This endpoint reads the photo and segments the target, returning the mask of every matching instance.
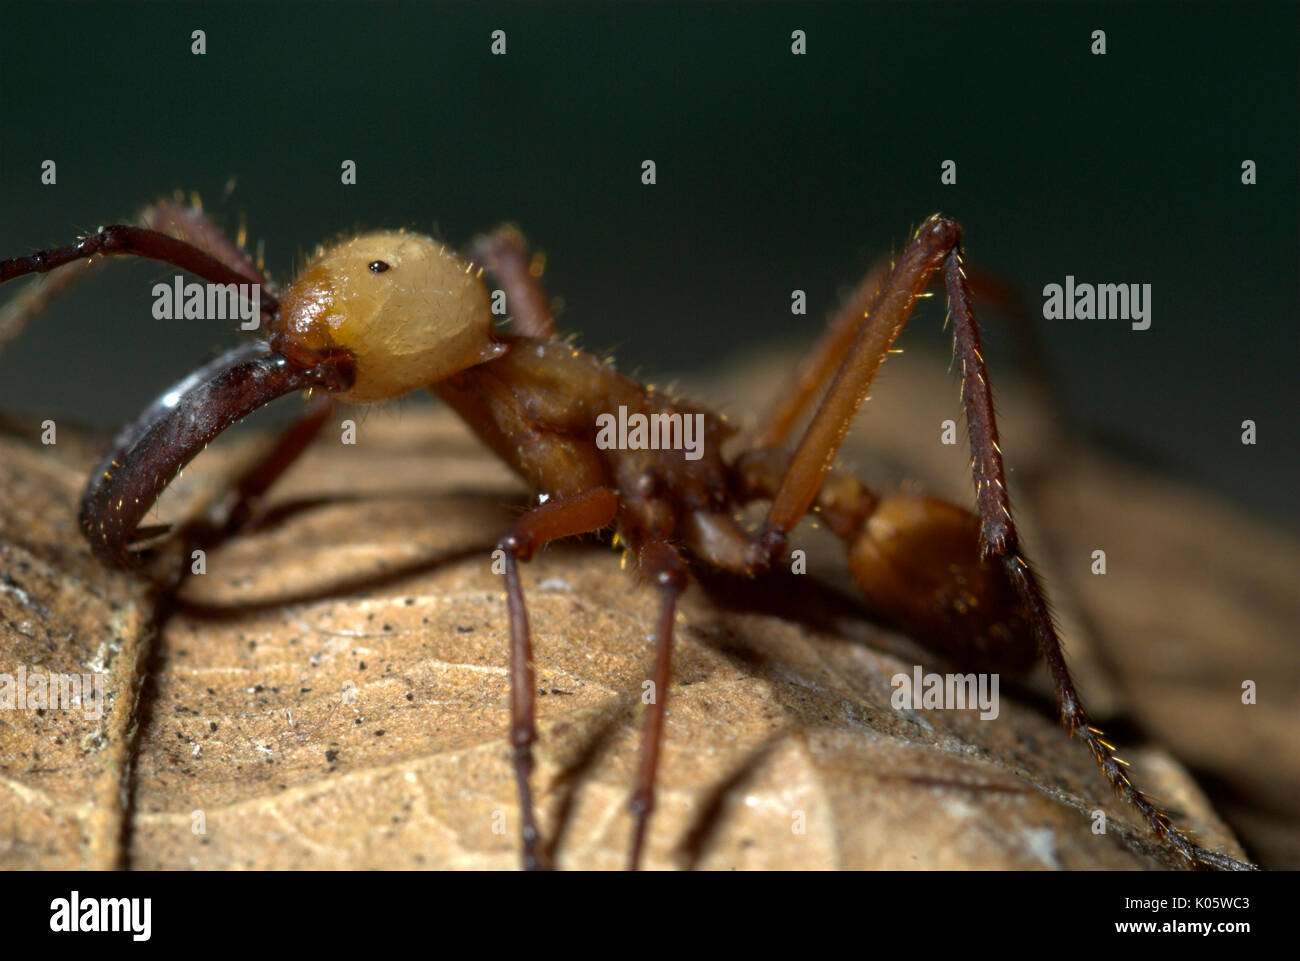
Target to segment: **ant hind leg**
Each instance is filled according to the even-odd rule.
[[[1171,819],[1135,787],[1122,762],[1089,719],[1076,690],[1043,592],[1022,553],[1011,511],[990,388],[961,259],[961,227],[957,222],[937,215],[927,220],[902,252],[876,298],[873,310],[861,327],[788,465],[774,496],[755,555],[755,567],[766,567],[785,550],[786,537],[815,501],[838,450],[879,369],[933,273],[942,268],[953,325],[955,353],[961,365],[961,395],[969,429],[978,521],[978,555],[981,562],[1000,565],[1018,598],[1051,674],[1062,719],[1068,730],[1085,742],[1114,791],[1139,811],[1151,829],[1191,865],[1250,870],[1250,865],[1199,847],[1173,826]]]

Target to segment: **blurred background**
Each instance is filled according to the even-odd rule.
[[[548,254],[547,284],[565,303],[559,320],[590,349],[615,349],[623,368],[650,377],[714,370],[759,348],[787,344],[792,361],[810,343],[836,302],[875,257],[901,245],[924,216],[941,209],[965,224],[967,261],[1006,281],[1027,301],[1066,412],[1091,436],[1197,484],[1288,530],[1300,528],[1297,503],[1298,129],[1300,8],[1293,4],[1046,5],[340,4],[336,5],[4,5],[0,44],[0,256],[66,242],[178,188],[201,192],[208,210],[233,231],[244,217],[274,276],[284,281],[318,242],[358,228],[412,226],[461,245],[477,232],[512,219]],[[126,420],[171,382],[238,337],[234,329],[152,319],[150,285],[170,270],[116,263],[61,300],[0,357],[0,411],[78,419],[105,430]],[[1124,320],[1043,321],[1041,289],[1070,275],[1085,281],[1152,284],[1152,329],[1135,333]],[[949,357],[937,299],[903,335],[900,346]],[[1012,329],[990,323],[988,352],[994,379],[1016,364]],[[1242,420],[1258,422],[1258,445],[1239,443]],[[789,313],[794,288],[808,292],[807,316]],[[490,55],[491,31],[506,31],[507,55]],[[957,184],[940,184],[941,162],[957,161]],[[343,160],[357,161],[357,184],[340,184]],[[57,184],[41,185],[41,163],[57,161]],[[1258,164],[1257,185],[1240,183],[1244,159]],[[807,55],[791,55],[793,30],[806,32]],[[206,55],[192,55],[192,30],[206,31]],[[1095,29],[1106,31],[1106,56],[1090,53]],[[645,159],[657,163],[657,184],[640,183]]]

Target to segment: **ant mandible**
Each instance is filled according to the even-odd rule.
[[[1250,870],[1253,866],[1198,846],[1140,791],[1086,713],[1067,666],[1044,593],[1023,554],[1011,512],[990,389],[961,257],[961,226],[940,214],[926,219],[893,263],[869,272],[766,419],[754,448],[728,460],[720,448],[733,431],[718,416],[679,404],[558,338],[549,304],[519,232],[508,226],[475,241],[466,259],[427,237],[407,232],[366,232],[321,250],[280,296],[276,286],[197,208],[164,202],[148,209],[140,223],[108,226],[74,244],[0,262],[0,283],[101,255],[131,255],[171,264],[216,284],[259,284],[268,339],[234,348],[177,383],[120,433],[88,482],[80,506],[80,527],[99,561],[123,569],[140,565],[141,543],[159,532],[138,525],[172,479],[205,445],[242,417],[282,395],[305,388],[324,391],[263,461],[237,485],[243,503],[258,497],[310,442],[338,401],[379,403],[426,386],[458,413],[480,438],[544,498],[512,524],[500,541],[510,628],[510,739],[520,807],[523,867],[540,868],[531,776],[535,738],[535,686],[530,630],[517,566],[549,542],[613,526],[642,574],[661,594],[653,672],[655,696],[646,711],[638,772],[631,803],[635,824],[628,866],[638,867],[652,810],[669,683],[674,614],[687,577],[687,559],[752,577],[785,559],[788,534],[811,509],[845,542],[852,577],[875,608],[925,644],[969,664],[1012,670],[1046,659],[1064,726],[1084,741],[1111,785],[1190,866]],[[976,513],[918,494],[879,495],[831,465],[875,376],[928,282],[939,271],[946,289],[971,445]],[[596,418],[621,406],[642,415],[704,415],[703,456],[687,460],[682,450],[606,449],[596,443]],[[482,268],[497,277],[513,310],[514,333],[495,330]],[[770,501],[765,521],[756,535],[737,522],[737,510],[753,501]],[[788,453],[781,445],[830,379],[801,441]]]

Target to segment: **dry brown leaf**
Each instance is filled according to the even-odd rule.
[[[84,481],[84,450],[76,468],[7,437],[0,441],[0,478],[5,496],[0,515],[0,673],[16,679],[20,670],[53,674],[79,674],[89,671],[105,674],[106,706],[98,718],[79,711],[0,710],[0,868],[111,868],[119,864],[127,770],[132,749],[128,729],[142,673],[149,609],[143,585],[105,572],[77,542],[79,534],[71,507]]]
[[[112,709],[93,731],[62,715],[4,717],[0,736],[0,866],[513,868],[517,863],[517,814],[507,738],[506,615],[499,577],[490,571],[490,549],[526,496],[520,484],[449,415],[413,406],[361,418],[356,447],[325,436],[275,488],[268,524],[209,552],[206,575],[189,577],[159,623],[134,739],[128,722],[141,675],[132,668],[159,611],[134,579],[95,567],[72,522],[82,474],[12,437],[0,440],[6,499],[0,511],[0,556],[16,583],[0,594],[4,631],[0,673],[25,665],[75,671],[112,649]],[[1169,863],[1128,809],[1111,797],[1086,752],[1051,719],[1003,689],[999,719],[979,722],[975,712],[900,713],[890,706],[890,677],[918,665],[947,670],[908,640],[873,624],[827,587],[792,575],[765,581],[757,592],[727,580],[690,588],[682,603],[659,792],[646,858],[648,867],[961,868],[1157,867]],[[561,868],[618,868],[624,863],[632,825],[625,806],[632,785],[656,596],[619,567],[618,554],[591,542],[550,548],[523,569],[537,656],[541,740],[537,775],[543,835]],[[1181,812],[1206,844],[1241,853],[1187,774],[1165,752],[1127,751],[1140,783]],[[231,456],[218,445],[187,471],[179,507],[198,502],[229,468]],[[1094,835],[1091,811],[1106,810],[1110,832]],[[1078,654],[1075,661],[1104,685],[1104,673]]]

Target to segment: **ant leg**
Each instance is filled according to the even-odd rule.
[[[258,282],[264,291],[277,295],[278,291],[260,268],[255,265],[239,244],[233,240],[208,216],[195,198],[194,203],[186,204],[166,198],[149,206],[140,214],[138,221],[141,226],[166,234],[200,249],[232,270]]]
[[[675,549],[665,540],[651,540],[638,549],[638,564],[640,571],[660,589],[662,597],[656,639],[653,697],[648,707],[642,738],[642,749],[636,787],[629,806],[636,822],[628,869],[634,871],[638,869],[650,816],[654,808],[656,779],[671,672],[671,657],[676,603],[686,584],[685,568]]]
[[[511,632],[510,665],[511,717],[511,739],[515,777],[519,796],[524,870],[539,869],[537,850],[538,837],[530,781],[533,765],[532,747],[536,739],[535,710],[535,686],[530,629],[516,560],[528,561],[547,542],[604,528],[614,520],[618,506],[618,497],[610,488],[598,487],[564,499],[553,499],[534,508],[517,519],[497,546],[504,552],[504,573]]]
[[[478,237],[471,244],[467,252],[472,260],[485,266],[501,283],[506,293],[513,320],[514,331],[524,336],[551,340],[557,333],[548,297],[540,281],[540,259],[530,258],[525,238],[514,225],[504,225],[490,234]]]
[[[1133,783],[1122,761],[1090,720],[1075,687],[1045,598],[1032,570],[1018,547],[1018,534],[1012,519],[990,389],[980,349],[980,339],[962,269],[959,238],[945,258],[944,278],[954,325],[955,348],[962,365],[962,396],[970,429],[974,473],[981,526],[981,556],[1001,562],[1030,616],[1039,645],[1051,673],[1063,722],[1071,734],[1082,738],[1115,791],[1139,811],[1153,831],[1195,866],[1201,864],[1229,870],[1254,870],[1254,866],[1205,849],[1191,842]]]
[[[784,444],[799,417],[818,395],[852,345],[865,319],[874,308],[876,299],[890,271],[889,261],[881,260],[873,266],[838,310],[810,353],[803,361],[788,387],[769,408],[762,419],[760,430],[753,442],[755,448],[779,447]]]
[[[935,269],[960,238],[961,227],[954,221],[935,216],[927,220],[901,254],[875,300],[875,307],[862,325],[787,467],[785,475],[772,501],[756,561],[760,567],[784,550],[786,536],[809,509],[875,376]]]
[[[1008,497],[991,394],[960,256],[961,225],[936,215],[925,222],[899,258],[877,300],[876,309],[861,330],[791,460],[773,501],[754,559],[756,567],[767,567],[784,547],[787,534],[812,504],[858,408],[865,400],[870,384],[933,272],[942,264],[954,331],[955,351],[962,364],[962,398],[968,422],[978,517],[980,557],[1001,563],[1029,618],[1037,643],[1052,675],[1062,719],[1070,733],[1080,735],[1115,791],[1141,813],[1152,830],[1192,863],[1247,870],[1251,866],[1195,845],[1173,826],[1169,817],[1137,790],[1114,751],[1089,720],[1071,678],[1046,600],[1020,549]]]
[[[137,219],[140,226],[163,233],[196,247],[232,269],[260,283],[263,290],[275,295],[277,290],[264,275],[200,208],[164,199],[144,209]],[[55,271],[45,274],[27,286],[0,309],[0,352],[24,330],[33,317],[45,310],[52,301],[89,274],[100,261],[92,260],[76,260]]]
[[[163,232],[128,224],[106,226],[96,233],[67,246],[38,251],[29,255],[0,261],[0,284],[32,273],[47,273],[74,261],[88,259],[97,255],[131,255],[168,263],[217,284],[259,284],[260,274],[249,275],[228,265],[217,257],[191,244]],[[267,290],[259,297],[263,316],[272,316],[278,308],[278,300]]]
[[[776,398],[760,421],[760,428],[752,443],[753,448],[770,448],[784,445],[800,416],[819,395],[852,345],[863,323],[875,306],[875,300],[891,270],[891,262],[883,259],[875,263],[838,309],[812,349],[802,362],[784,392]],[[1024,353],[1030,359],[1026,366],[1033,370],[1040,389],[1050,394],[1051,380],[1043,365],[1043,354],[1036,327],[1029,322],[1026,310],[1017,293],[1005,283],[990,275],[969,274],[968,281],[977,302],[988,303],[1014,324],[1018,340],[1025,345]]]

